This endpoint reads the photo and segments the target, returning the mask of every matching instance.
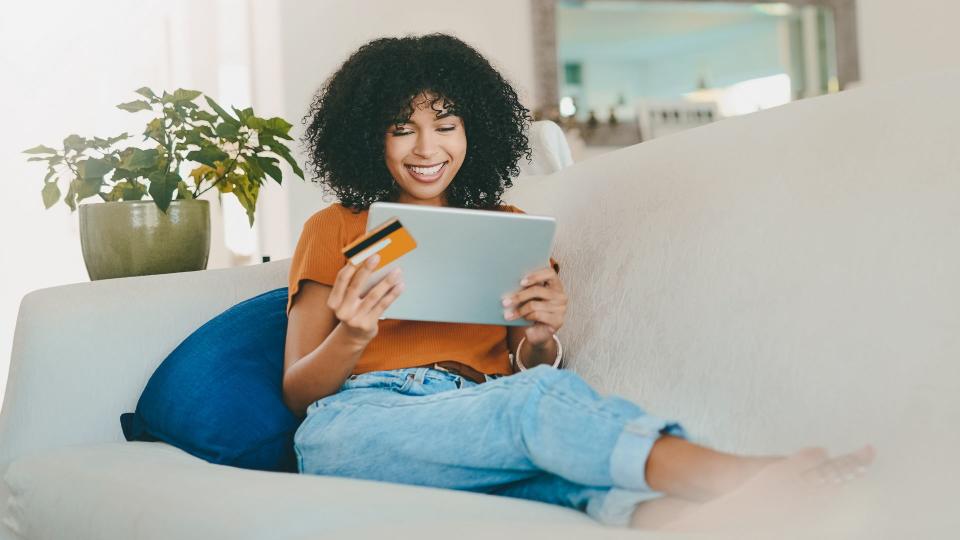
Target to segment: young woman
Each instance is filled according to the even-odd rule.
[[[356,51],[324,85],[312,104],[305,138],[318,179],[340,202],[314,214],[304,225],[291,265],[283,390],[287,406],[305,419],[294,437],[300,472],[432,486],[531,499],[576,508],[606,524],[646,527],[710,525],[717,516],[736,517],[749,497],[774,491],[795,494],[819,482],[857,476],[872,459],[870,448],[831,460],[819,449],[808,449],[789,457],[738,457],[691,444],[679,424],[651,415],[627,399],[600,396],[572,371],[561,369],[562,349],[557,333],[563,327],[568,301],[555,262],[528,275],[503,302],[506,319],[524,317],[532,326],[512,327],[384,320],[378,318],[403,291],[403,276],[395,270],[363,296],[357,293],[378,261],[375,256],[357,268],[347,262],[339,250],[364,232],[369,204],[380,201],[518,212],[500,201],[517,170],[517,160],[530,154],[526,134],[530,116],[511,87],[477,51],[450,35],[375,40]]]

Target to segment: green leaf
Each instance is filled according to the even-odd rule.
[[[239,133],[239,128],[237,125],[228,123],[221,123],[216,126],[216,134],[221,137],[227,139],[234,140],[238,137]]]
[[[142,200],[147,192],[146,188],[141,182],[135,182],[127,181],[117,185],[121,187],[121,195],[120,193],[121,200],[128,201]]]
[[[86,149],[87,147],[86,139],[75,134],[68,135],[63,141],[64,148],[67,150],[74,150],[78,152]]]
[[[165,213],[173,197],[173,193],[177,188],[181,178],[176,174],[163,171],[156,171],[148,176],[150,182],[149,193],[161,211]]]
[[[165,144],[165,131],[162,118],[155,118],[147,124],[147,128],[144,132],[145,137],[152,139],[161,144]]]
[[[210,144],[211,143],[202,137],[200,130],[194,129],[185,129],[178,132],[178,136],[184,139],[184,143],[199,146]]]
[[[191,111],[190,115],[191,119],[196,120],[208,122],[212,124],[218,119],[217,115],[206,111],[198,109]]]
[[[293,140],[288,134],[293,125],[279,117],[274,117],[267,120],[255,117],[247,120],[247,126],[258,131],[265,132],[278,137],[288,140]]]
[[[275,142],[270,145],[270,150],[274,153],[278,155],[286,161],[300,178],[304,178],[304,174],[302,170],[287,148],[279,143]]]
[[[155,167],[159,157],[159,152],[154,149],[143,150],[138,148],[126,148],[120,155],[121,161],[116,167],[130,171],[136,171]]]
[[[78,179],[75,179],[70,182],[68,192],[64,199],[64,203],[74,211],[76,210],[77,190],[82,181]]]
[[[255,210],[259,189],[259,184],[253,181],[246,175],[235,174],[230,176],[234,189],[232,191],[246,211],[251,228],[254,222]]]
[[[146,101],[140,100],[137,100],[117,105],[117,108],[131,112],[137,112],[143,110],[152,110],[151,104]]]
[[[94,137],[90,142],[92,147],[99,149],[104,150],[108,149],[116,143],[129,137],[129,134],[123,133],[115,137],[105,139],[98,137]]]
[[[206,101],[215,112],[222,118],[224,122],[230,123],[239,126],[240,122],[234,118],[225,110],[211,98],[208,96],[204,96]]]
[[[164,110],[166,116],[172,120],[172,124],[178,126],[182,124],[184,120],[184,118],[180,111],[184,110],[177,107],[172,108],[168,108]]]
[[[41,145],[37,146],[23,151],[23,153],[30,154],[57,154],[57,150],[47,146]]]
[[[186,156],[187,159],[213,167],[216,167],[215,161],[225,161],[228,157],[227,153],[214,146],[206,146],[198,150],[189,152]]]
[[[101,197],[106,201],[110,202],[123,201],[134,201],[141,200],[146,193],[146,189],[144,185],[138,182],[125,181],[116,184],[110,192],[106,194],[100,193]]]
[[[47,174],[44,178],[44,183],[47,183],[52,177],[56,175],[56,171],[53,167],[50,167]]]
[[[177,200],[193,200],[194,196],[186,182],[181,180],[178,184],[178,193]]]
[[[146,87],[142,87],[134,91],[136,93],[147,98],[152,102],[156,102],[160,99],[156,95],[150,88]]]
[[[49,157],[40,157],[36,156],[27,159],[27,162],[46,161],[50,159]]]
[[[77,193],[78,201],[99,194],[103,183],[102,177],[97,178],[85,179],[78,185]]]
[[[111,146],[119,141],[124,140],[130,137],[129,133],[124,132],[119,135],[114,137],[110,137],[106,139],[106,143]]]
[[[202,95],[202,92],[193,90],[181,89],[177,89],[172,96],[171,101],[174,103],[182,104],[184,102],[188,102],[192,101],[201,95]]]
[[[59,199],[61,195],[61,192],[56,182],[53,182],[45,184],[42,190],[42,197],[45,209],[48,209],[54,205]]]
[[[277,165],[278,161],[275,157],[252,155],[247,158],[256,163],[263,171],[277,182],[277,183],[282,185],[282,173],[280,169]]]
[[[235,107],[231,107],[234,112],[235,112],[241,123],[246,124],[249,119],[254,117],[253,110],[249,107],[241,110]]]
[[[109,160],[101,158],[90,158],[77,163],[77,169],[79,177],[86,181],[92,181],[98,179],[102,180],[103,176],[112,170],[114,166]]]

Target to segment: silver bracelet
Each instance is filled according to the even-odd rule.
[[[520,352],[522,346],[526,339],[524,335],[519,344],[514,359],[514,363],[522,372],[528,369],[522,362]],[[555,333],[552,337],[557,342],[558,352],[556,358],[552,366],[554,368],[558,368],[561,362],[563,353],[562,345]]]

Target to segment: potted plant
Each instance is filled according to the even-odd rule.
[[[61,199],[60,180],[69,181],[63,201],[74,212],[81,200],[99,196],[100,204],[79,204],[82,253],[91,280],[130,276],[206,269],[210,242],[209,204],[198,197],[214,187],[220,194],[233,193],[246,211],[251,227],[260,187],[270,178],[282,184],[281,159],[302,179],[303,172],[282,140],[289,140],[290,123],[278,117],[266,119],[255,116],[252,108],[238,109],[232,106],[233,115],[200,91],[180,89],[158,95],[146,86],[135,91],[143,98],[116,106],[132,113],[148,111],[155,113],[143,132],[145,144],[133,145],[127,133],[107,138],[87,138],[74,134],[65,137],[60,149],[40,145],[25,151],[31,161],[46,162],[47,170],[41,195],[47,210]],[[197,104],[202,96],[207,107]]]

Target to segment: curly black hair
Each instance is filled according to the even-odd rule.
[[[530,111],[521,105],[514,89],[478,51],[455,37],[444,34],[375,39],[355,51],[318,91],[304,120],[307,127],[303,140],[309,151],[309,163],[326,194],[333,193],[345,207],[361,211],[374,202],[395,200],[400,192],[385,164],[384,136],[390,126],[407,121],[412,113],[414,100],[421,95],[433,96],[431,106],[436,110],[449,107],[463,121],[467,142],[467,149],[463,164],[446,191],[447,205],[464,208],[489,209],[501,204],[501,194],[512,185],[511,178],[519,174],[518,159],[531,156],[527,131],[531,122]]]

